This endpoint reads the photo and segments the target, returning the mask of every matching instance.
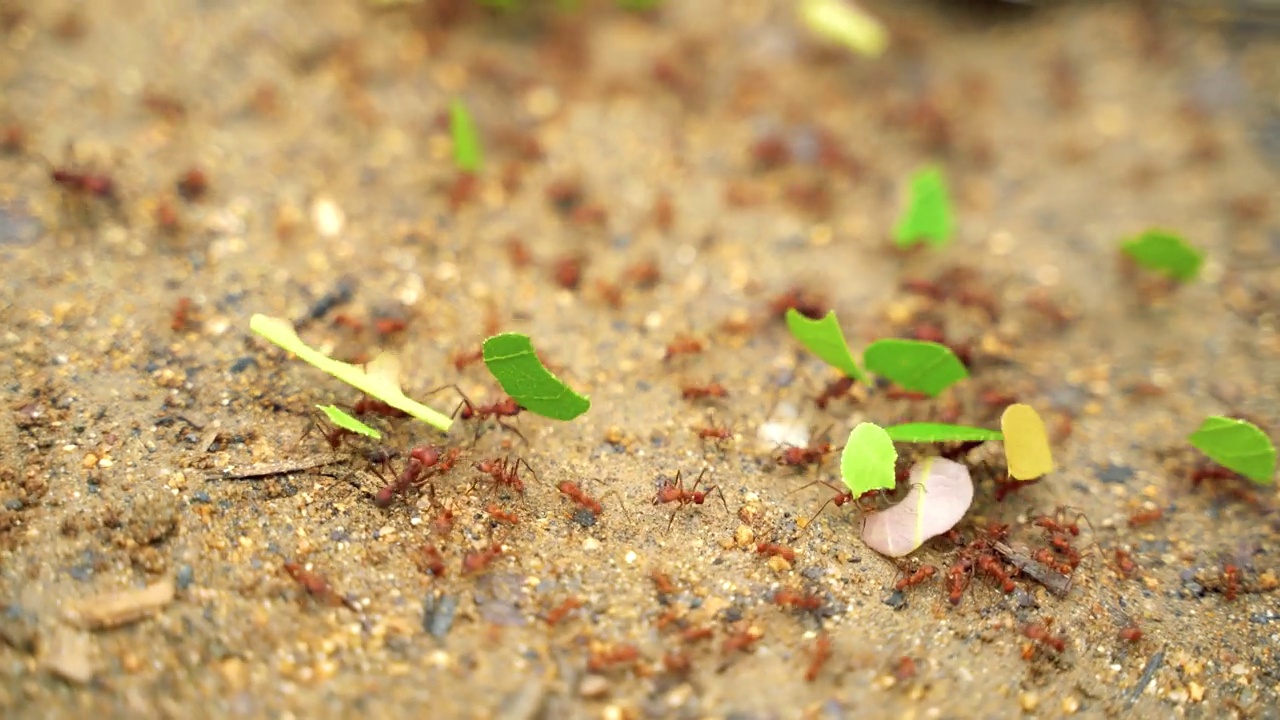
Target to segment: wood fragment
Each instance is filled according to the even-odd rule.
[[[298,461],[283,461],[260,463],[246,467],[238,471],[231,468],[224,469],[222,473],[205,477],[206,480],[226,480],[253,479],[294,473],[344,461],[341,457],[330,455],[318,455]]]
[[[70,683],[82,685],[92,680],[98,668],[95,661],[94,642],[89,633],[61,625],[52,627],[49,633],[39,644],[41,649],[39,663],[43,667],[55,675]]]
[[[1019,570],[1041,584],[1052,593],[1059,597],[1065,597],[1069,592],[1071,585],[1071,577],[1060,573],[1024,554],[1017,552],[1003,542],[994,542],[993,547],[1011,563],[1016,566]]]
[[[173,580],[167,579],[145,588],[107,593],[82,599],[69,604],[66,613],[66,620],[76,627],[94,630],[114,628],[142,619],[156,612],[174,599],[176,589]]]

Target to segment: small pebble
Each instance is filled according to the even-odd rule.
[[[1187,688],[1190,698],[1193,702],[1200,702],[1204,699],[1205,687],[1194,681],[1188,683]]]
[[[345,215],[336,202],[329,198],[323,196],[316,199],[311,205],[311,219],[317,233],[321,236],[327,238],[332,238],[337,236],[341,233],[345,223]]]
[[[739,525],[735,532],[734,541],[740,548],[747,549],[754,543],[754,532],[752,528],[744,524],[745,525]]]
[[[1038,706],[1040,699],[1036,693],[1022,693],[1019,698],[1019,702],[1021,707],[1024,712],[1034,712]]]
[[[584,677],[580,683],[578,688],[578,692],[580,696],[586,699],[600,699],[608,695],[610,688],[607,678],[600,675],[590,674]]]
[[[1063,714],[1074,714],[1080,710],[1080,701],[1073,694],[1063,698],[1061,706]]]

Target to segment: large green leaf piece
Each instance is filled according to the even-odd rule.
[[[483,157],[478,132],[468,110],[461,100],[455,99],[450,103],[450,127],[455,163],[459,170],[469,173],[476,173],[480,171],[483,161]]]
[[[504,391],[526,410],[545,417],[561,420],[572,420],[590,409],[590,399],[575,392],[544,367],[535,352],[529,337],[518,333],[504,333],[486,339],[483,345],[483,360]]]
[[[1138,264],[1146,269],[1163,273],[1180,282],[1185,282],[1195,279],[1203,263],[1204,254],[1181,237],[1171,232],[1153,229],[1125,241],[1121,247],[1122,251]]]
[[[882,427],[864,421],[853,428],[841,456],[841,477],[855,498],[872,490],[892,489],[896,483],[895,467],[897,453],[892,440]]]
[[[906,248],[923,242],[936,246],[943,246],[949,242],[954,232],[954,224],[949,197],[941,169],[934,167],[929,167],[915,173],[911,178],[908,202],[895,228],[894,237],[896,246]]]
[[[858,367],[850,351],[834,311],[829,311],[826,316],[818,320],[813,320],[798,312],[795,308],[787,309],[785,319],[791,334],[807,349],[825,362],[842,372],[847,376],[860,382],[867,383],[866,377]]]
[[[1259,428],[1248,421],[1220,416],[1207,417],[1200,427],[1187,438],[1189,442],[1213,461],[1262,485],[1271,485],[1274,481],[1277,462],[1277,451],[1269,437]]]
[[[868,346],[864,353],[864,364],[869,371],[884,377],[906,390],[920,392],[935,397],[948,387],[968,375],[966,368],[950,348],[939,343],[926,341],[891,338],[877,341]]]
[[[942,423],[922,422],[896,425],[884,428],[893,442],[918,443],[965,442],[972,441],[998,441],[1003,439],[1003,434],[999,431],[983,428]]]

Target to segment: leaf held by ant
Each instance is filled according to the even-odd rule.
[[[1054,464],[1047,434],[1043,421],[1033,407],[1023,404],[1013,404],[1006,408],[1001,418],[1006,458],[1010,476],[1019,481],[1031,481],[1054,471]]]
[[[894,506],[868,516],[864,522],[861,537],[870,548],[888,557],[902,557],[914,551],[931,538],[951,530],[964,516],[972,502],[974,491],[968,468],[962,464],[941,458],[934,457],[925,459],[913,467],[910,476],[911,489],[903,500]]]
[[[333,405],[316,405],[334,425],[342,428],[379,441],[382,437],[380,432],[355,418]]]
[[[855,497],[874,490],[892,489],[896,485],[895,467],[897,453],[892,440],[884,429],[872,423],[864,422],[858,424],[851,432],[841,456],[841,475],[845,484]]]
[[[590,399],[575,392],[548,370],[538,358],[528,336],[517,333],[504,333],[486,339],[483,345],[483,357],[485,364],[507,394],[529,411],[548,418],[567,421],[575,418],[590,409]]]

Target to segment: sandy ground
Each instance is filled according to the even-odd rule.
[[[4,412],[0,419],[0,712],[7,717],[705,717],[1278,717],[1275,491],[1222,480],[1191,487],[1196,458],[1181,439],[1208,414],[1240,413],[1271,429],[1280,419],[1277,251],[1280,45],[1261,19],[1105,2],[998,12],[960,4],[879,4],[896,37],[889,55],[873,62],[815,46],[796,30],[787,2],[668,2],[659,14],[492,19],[461,2],[376,11],[355,1],[1,3],[0,232]],[[1010,543],[1029,552],[1047,543],[1034,519],[1066,504],[1081,509],[1080,563],[1065,599],[1024,577],[1009,594],[979,576],[953,607],[945,574],[959,553],[946,539],[927,544],[908,566],[937,565],[934,579],[895,594],[900,569],[862,546],[851,507],[818,509],[837,464],[782,469],[757,431],[771,415],[840,440],[854,423],[942,417],[991,426],[1011,397],[1040,407],[1052,428],[1060,471],[995,503],[989,447],[969,457],[983,482],[963,534],[971,540],[992,522],[1012,523]],[[515,434],[460,421],[446,443],[461,452],[455,469],[379,510],[368,444],[330,449],[318,432],[302,437],[313,403],[357,401],[352,391],[248,335],[254,311],[300,320],[332,297],[344,301],[302,328],[308,341],[350,360],[388,346],[402,353],[411,394],[456,381],[474,399],[496,400],[498,389],[479,364],[456,370],[451,359],[496,329],[525,332],[594,407],[572,424],[520,416]],[[972,350],[972,377],[936,401],[892,400],[883,388],[815,407],[830,371],[796,350],[768,303],[795,285],[838,310],[854,346],[932,323]],[[953,184],[961,227],[950,249],[902,256],[887,247],[908,172],[939,161]],[[1203,280],[1170,293],[1143,292],[1117,266],[1117,240],[1152,226],[1175,228],[1209,252]],[[484,134],[487,166],[471,186],[458,180],[443,119],[450,97],[465,97]],[[663,478],[702,471],[724,491],[674,516],[650,503]],[[526,493],[492,492],[471,463],[509,455],[527,460]],[[41,158],[113,179],[116,203],[59,188]],[[904,278],[933,278],[961,264],[976,273],[945,301],[900,290]],[[380,419],[390,450],[447,441],[422,424]],[[581,513],[556,488],[568,480],[602,501],[603,514]],[[730,395],[710,402],[682,400],[681,388],[717,381]],[[663,362],[665,345],[686,333],[708,350]],[[298,471],[233,481],[226,476],[263,463],[288,463]],[[812,612],[779,607],[779,591],[815,596]],[[1027,624],[1046,624],[1062,652],[1024,637]],[[791,546],[795,562],[756,553],[760,541]],[[207,176],[207,191],[176,184],[193,167]],[[830,643],[831,657],[806,681],[816,646]],[[1131,529],[1130,515],[1159,507],[1162,519]],[[404,320],[405,330],[380,336],[372,320]],[[730,428],[722,442],[698,440],[700,427]],[[519,517],[514,527],[491,521],[490,507]],[[660,273],[651,288],[637,268],[652,261]],[[1129,552],[1137,569],[1121,573],[1115,551]]]

